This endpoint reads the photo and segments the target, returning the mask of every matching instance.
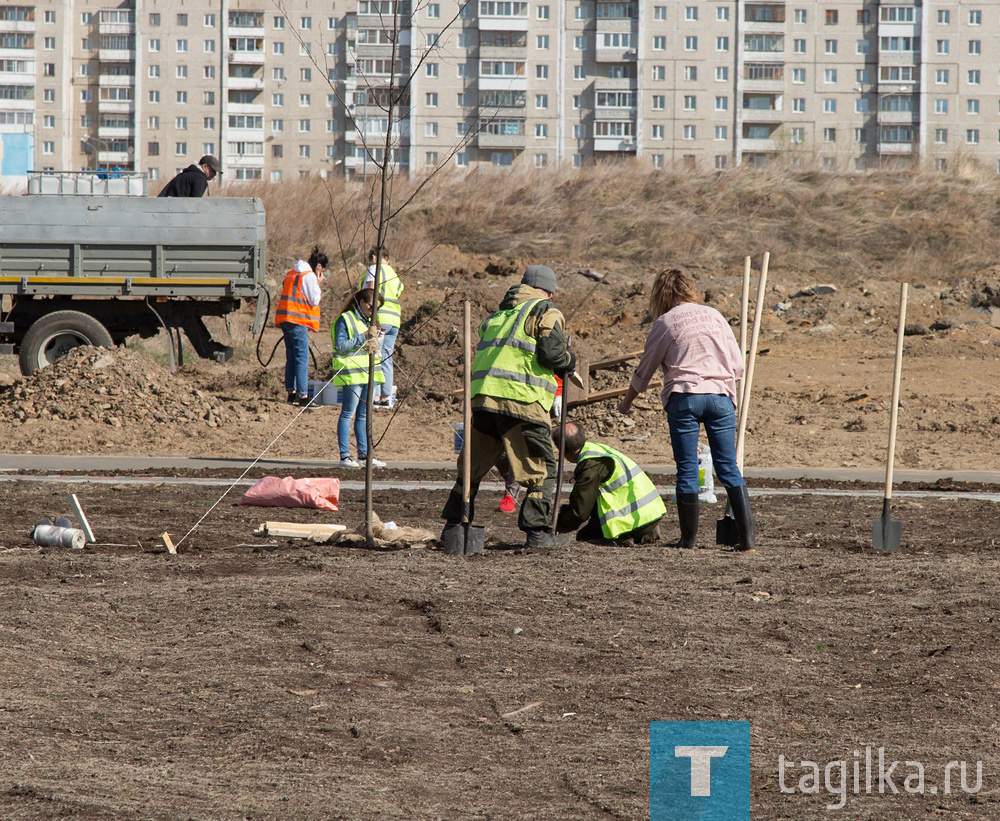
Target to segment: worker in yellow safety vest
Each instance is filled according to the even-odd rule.
[[[308,374],[309,354],[308,331],[319,332],[321,286],[328,263],[328,257],[316,247],[312,252],[307,262],[301,259],[286,273],[283,283],[282,292],[275,311],[275,323],[282,331],[286,352],[285,383],[288,404],[309,405],[308,386]]]
[[[556,538],[551,531],[551,508],[556,476],[556,462],[550,434],[550,412],[556,392],[555,372],[571,372],[575,363],[564,334],[564,317],[552,301],[556,286],[556,274],[546,265],[532,265],[526,269],[519,284],[509,288],[498,309],[480,325],[480,337],[471,372],[472,430],[465,438],[465,446],[471,448],[469,522],[474,519],[474,501],[481,480],[494,466],[502,452],[508,457],[516,481],[526,486],[526,495],[520,508],[518,527],[526,533],[526,547],[550,547],[568,544],[569,538]],[[451,525],[463,521],[462,460],[459,456],[459,475],[441,516]]]
[[[371,248],[368,255],[370,264],[361,288],[374,288],[376,264],[379,264],[379,292],[382,302],[377,314],[377,320],[382,334],[381,353],[382,372],[384,377],[373,398],[373,404],[380,406],[390,406],[394,375],[393,354],[401,323],[401,309],[400,300],[404,287],[402,280],[389,261],[389,250],[383,244],[380,255],[378,248]]]
[[[341,467],[357,468],[369,458],[367,431],[367,402],[369,353],[374,354],[374,378],[376,385],[382,382],[379,354],[380,345],[376,329],[374,335],[369,325],[376,293],[369,287],[349,296],[342,307],[342,311],[332,328],[334,354],[332,360],[332,384],[341,387],[341,411],[338,419],[337,432]],[[349,438],[353,421],[358,455],[357,462],[350,457]],[[371,455],[372,467],[384,467],[386,463]]]
[[[658,540],[658,524],[666,512],[666,507],[650,478],[633,460],[611,447],[587,440],[584,428],[576,423],[566,423],[565,454],[567,459],[576,464],[573,487],[568,503],[560,508],[557,520],[557,532],[577,531],[577,541],[654,543]],[[558,447],[559,429],[552,433]]]

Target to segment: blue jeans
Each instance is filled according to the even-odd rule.
[[[389,327],[384,330],[384,338],[381,347],[381,367],[384,377],[384,381],[381,386],[376,385],[376,397],[381,396],[387,398],[391,397],[394,373],[393,353],[399,330],[397,327]]]
[[[732,401],[727,395],[675,393],[670,394],[666,409],[677,475],[676,493],[694,494],[698,493],[698,469],[697,450],[700,424],[704,424],[716,474],[721,482],[727,489],[744,485],[744,480],[737,465],[735,453],[735,409]]]
[[[286,352],[285,379],[286,392],[304,394],[308,393],[308,370],[309,360],[308,329],[303,325],[283,321],[280,325],[283,335]]]
[[[341,410],[337,425],[337,433],[340,455],[342,459],[350,456],[349,443],[350,432],[353,420],[359,460],[367,457],[368,451],[367,428],[367,384],[361,385],[346,385],[342,387],[342,399]]]

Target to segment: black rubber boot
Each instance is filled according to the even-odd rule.
[[[746,484],[726,490],[739,536],[739,543],[734,550],[743,551],[753,550],[755,546],[755,524],[752,514],[748,490]]]
[[[696,547],[699,525],[700,503],[698,493],[684,493],[676,495],[677,506],[680,529],[680,540],[674,546],[691,549]]]
[[[539,529],[530,529],[526,531],[526,537],[525,548],[563,548],[569,546],[573,540],[573,535],[568,533],[562,534],[554,534],[547,530]]]

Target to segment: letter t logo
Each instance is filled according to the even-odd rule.
[[[674,746],[675,757],[689,757],[691,764],[691,796],[711,796],[711,759],[715,757],[723,757],[728,750],[728,746]]]

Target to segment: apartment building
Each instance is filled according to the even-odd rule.
[[[1000,1],[911,3],[727,2],[720,0],[436,0],[195,0],[43,0],[0,5],[0,182],[22,186],[26,169],[118,168],[147,172],[153,187],[206,152],[221,157],[229,181],[372,174],[388,150],[394,170],[420,173],[443,165],[472,169],[585,164],[635,157],[657,168],[680,164],[719,169],[780,158],[842,170],[921,162],[941,168],[963,156],[1000,168]]]

